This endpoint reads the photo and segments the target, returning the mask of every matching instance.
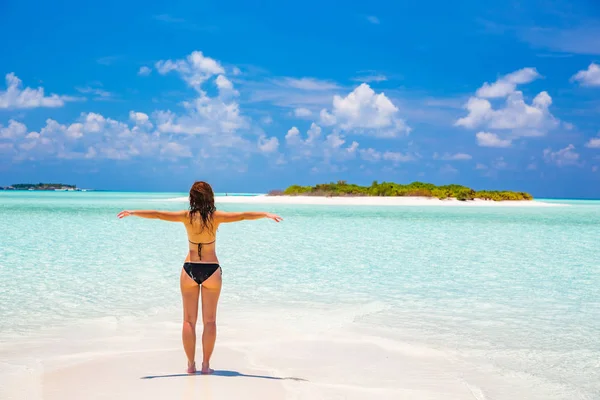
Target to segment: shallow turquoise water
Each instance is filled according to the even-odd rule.
[[[239,310],[281,308],[318,310],[355,310],[349,328],[398,341],[422,344],[447,351],[510,380],[513,375],[533,377],[559,398],[593,399],[600,395],[600,253],[597,242],[600,231],[600,201],[563,201],[568,207],[402,207],[268,206],[286,219],[281,225],[264,220],[221,226],[218,239],[218,252],[224,271],[223,307]],[[186,204],[171,200],[182,194],[0,192],[0,343],[35,335],[44,329],[71,324],[79,320],[109,317],[147,317],[165,310],[179,309],[178,277],[187,246],[182,225],[131,218],[119,221],[115,215],[122,209],[146,208],[181,209]],[[241,204],[222,204],[223,210],[241,210],[249,208]]]

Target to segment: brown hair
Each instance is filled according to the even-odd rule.
[[[214,193],[210,185],[203,181],[196,181],[192,186],[189,193],[189,207],[190,223],[193,224],[198,217],[200,223],[201,231],[212,228],[212,222],[213,214],[216,210],[214,199]]]

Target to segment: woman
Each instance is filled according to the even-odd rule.
[[[184,223],[187,233],[189,250],[180,275],[180,285],[183,302],[183,324],[182,337],[184,349],[188,360],[187,373],[196,373],[195,360],[196,336],[195,328],[197,319],[199,294],[201,290],[202,306],[203,332],[202,336],[203,356],[201,373],[208,374],[213,372],[209,365],[216,338],[216,311],[222,283],[221,269],[215,250],[216,233],[220,224],[248,220],[269,218],[279,223],[283,219],[275,214],[261,212],[227,212],[217,211],[215,207],[213,190],[208,183],[200,181],[194,183],[189,192],[189,210],[171,212],[150,210],[123,211],[118,214],[118,219],[130,216]]]

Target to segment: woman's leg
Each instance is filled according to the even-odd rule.
[[[216,339],[216,316],[217,306],[222,284],[221,270],[220,268],[209,278],[203,282],[201,290],[202,300],[202,305],[203,333],[202,338],[203,352],[202,373],[213,373],[209,366],[211,356],[213,352]]]
[[[182,269],[180,279],[180,285],[183,303],[183,318],[182,339],[184,348],[188,361],[188,373],[195,373],[195,360],[196,338],[196,325],[198,313],[198,304],[200,287],[193,279],[188,276],[186,272]]]

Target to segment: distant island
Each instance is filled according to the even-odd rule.
[[[14,184],[10,186],[6,187],[0,187],[0,190],[25,190],[48,191],[86,191],[86,189],[79,189],[76,185],[59,183],[39,183],[35,184],[21,183],[19,184]]]
[[[293,185],[282,191],[278,190],[272,191],[267,195],[272,196],[323,196],[327,197],[340,196],[377,196],[400,197],[426,197],[437,198],[442,200],[452,198],[463,201],[478,199],[498,201],[528,201],[534,199],[529,193],[508,191],[476,191],[468,187],[454,184],[439,186],[430,183],[414,182],[404,185],[392,182],[385,182],[379,183],[375,181],[369,186],[362,186],[354,184],[350,184],[345,181],[340,181],[336,183],[318,184],[314,186],[305,186]]]

